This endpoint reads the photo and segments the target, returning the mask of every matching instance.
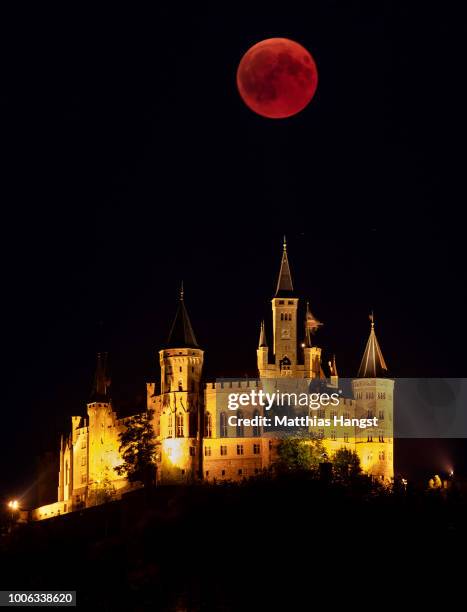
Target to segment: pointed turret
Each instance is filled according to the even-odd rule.
[[[377,378],[386,377],[388,374],[388,369],[386,364],[375,333],[374,315],[373,312],[370,316],[371,326],[370,335],[367,342],[365,350],[358,373],[358,378]]]
[[[268,346],[267,343],[265,329],[264,321],[261,322],[260,331],[259,342],[258,346],[259,348],[263,348]]]
[[[179,305],[169,335],[167,343],[167,348],[198,348],[198,344],[192,327],[184,301],[184,293],[183,284],[182,282],[180,293]]]
[[[107,353],[103,352],[104,353],[99,352],[97,355],[97,359],[96,370],[93,388],[89,402],[90,403],[98,402],[102,403],[110,401],[109,388],[109,380],[107,374]]]
[[[283,251],[280,270],[276,290],[275,297],[287,297],[293,295],[293,286],[289,263],[288,260],[286,239],[284,235]]]

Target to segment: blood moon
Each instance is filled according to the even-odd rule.
[[[270,38],[257,43],[246,52],[239,65],[237,72],[237,86],[242,99],[249,108],[260,115],[270,118],[285,118],[296,114],[306,107],[313,97],[317,87],[318,77],[316,65],[312,56],[303,46],[296,42],[285,38]]]

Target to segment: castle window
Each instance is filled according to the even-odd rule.
[[[384,420],[384,411],[379,411],[379,420]]]
[[[289,321],[292,321],[292,315],[293,314],[289,313],[288,318]]]
[[[195,449],[196,451],[195,447],[191,446],[193,447],[190,447],[190,456],[195,456]]]
[[[86,456],[83,455],[81,458],[81,466],[85,466],[86,464]]]
[[[243,474],[243,470],[242,469],[238,469],[238,475],[242,475]]]
[[[318,432],[318,438],[320,439],[324,439],[325,437],[324,429],[319,429]]]
[[[194,366],[192,366],[191,371],[193,374],[194,372]]]
[[[244,437],[244,426],[242,422],[243,415],[242,411],[238,411],[237,415],[238,415],[237,421],[236,432],[236,437]]]
[[[242,444],[238,444],[237,447],[237,455],[243,455],[244,453],[244,448]]]
[[[258,444],[254,444],[253,447],[253,453],[256,454],[260,454],[260,445]]]
[[[372,436],[370,434],[367,438],[367,442],[373,442]]]
[[[209,475],[209,471],[206,471],[205,474],[207,478]]]
[[[252,433],[253,437],[258,437],[261,435],[260,432],[260,428],[258,425],[254,425],[253,428]],[[253,414],[253,417],[259,417],[259,411],[257,410],[255,410]]]
[[[372,410],[368,410],[367,413],[367,418],[373,418],[373,412]]]
[[[317,413],[317,417],[320,418],[325,418],[325,409],[318,409]]]
[[[284,305],[284,300],[279,300],[279,305]]]
[[[271,440],[269,440],[269,451],[272,451],[273,447],[273,444]]]
[[[206,455],[204,456],[211,456],[212,452],[211,454],[211,448],[210,446],[206,446],[204,450],[205,450],[204,454]]]
[[[336,433],[337,432],[333,431],[332,430],[330,438],[335,441],[336,439]]]
[[[169,458],[172,454],[172,449],[173,448],[169,447],[166,449],[166,453]]]
[[[289,305],[293,305],[293,300],[289,300],[288,303]]]
[[[281,313],[280,318],[281,322],[282,321],[284,320],[284,315],[285,314]]]
[[[82,474],[81,475],[81,484],[85,484],[86,482],[86,474],[84,473]]]
[[[222,476],[225,476],[225,470],[222,470],[221,473]]]
[[[182,414],[178,414],[176,418],[177,432],[177,437],[182,438],[180,437],[184,437],[184,429],[183,416]]]
[[[227,446],[223,445],[221,445],[220,448],[220,455],[222,456],[226,456],[227,454]]]
[[[179,372],[182,372],[182,366],[179,367]]]
[[[173,415],[171,414],[169,414],[168,419],[168,438],[173,437]]]
[[[347,433],[345,433],[344,436],[344,442],[347,443],[349,442],[349,437]]]
[[[84,449],[86,448],[86,439],[84,438],[82,438],[81,444],[81,448]]]
[[[181,379],[178,382],[178,391],[183,391],[183,383]]]
[[[204,419],[205,424],[204,431],[204,436],[208,438],[212,437],[212,420],[211,413],[207,412]]]
[[[197,416],[195,412],[190,412],[189,415],[189,437],[196,437],[197,427]]]
[[[220,437],[227,437],[228,432],[227,425],[227,418],[225,412],[220,413]]]

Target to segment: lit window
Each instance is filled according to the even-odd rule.
[[[242,411],[238,411],[237,416],[236,437],[244,437],[244,428],[243,424],[241,420],[243,418],[243,414]]]
[[[220,413],[220,437],[227,437],[228,432],[227,425],[227,418],[225,412]]]
[[[177,437],[184,437],[184,431],[183,416],[182,414],[178,414],[176,418],[177,420]]]
[[[253,428],[252,433],[253,437],[258,437],[261,435],[260,432],[260,428],[258,425],[254,425]],[[253,414],[253,418],[259,417],[259,411],[257,410],[255,410]]]
[[[208,411],[205,415],[205,421],[204,436],[208,438],[212,437],[212,419],[211,415]]]
[[[168,437],[173,437],[173,415],[171,414],[169,414],[168,419]]]

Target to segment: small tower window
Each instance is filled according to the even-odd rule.
[[[183,391],[183,383],[181,379],[179,379],[178,384],[178,391]]]
[[[169,438],[173,437],[173,415],[171,414],[169,414],[168,419],[168,436]]]
[[[228,433],[227,424],[227,419],[226,414],[227,413],[223,412],[220,415],[220,437],[227,437]]]
[[[208,438],[212,437],[212,417],[211,415],[208,411],[205,415],[205,421],[204,436]]]
[[[178,414],[176,418],[177,418],[177,437],[182,438],[180,437],[184,437],[184,429],[183,416],[182,414]]]
[[[259,437],[260,435],[260,428],[258,425],[254,425],[253,428],[252,433],[253,437]],[[257,410],[255,410],[253,414],[253,418],[258,417],[259,417],[259,411]]]
[[[244,426],[242,421],[243,417],[243,413],[240,411],[238,411],[237,416],[238,416],[237,420],[236,433],[236,437],[244,437]]]

